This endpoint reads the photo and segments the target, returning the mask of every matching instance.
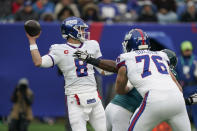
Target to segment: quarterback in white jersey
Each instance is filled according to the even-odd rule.
[[[73,46],[71,43],[60,44],[56,44],[51,46],[49,54],[43,57],[47,57],[53,60],[51,61],[53,65],[57,65],[59,67],[63,74],[65,79],[65,93],[66,95],[70,95],[82,93],[93,92],[97,90],[96,85],[96,83],[94,75],[94,71],[93,66],[77,59],[74,59],[73,54],[76,50],[81,50],[86,51],[96,58],[98,58],[102,56],[98,42],[94,40],[88,40],[84,42],[78,47]]]
[[[61,24],[62,36],[68,41],[64,44],[56,44],[52,45],[48,54],[41,57],[36,44],[36,40],[39,36],[32,37],[27,34],[28,40],[29,38],[30,48],[31,52],[33,61],[35,65],[40,67],[47,68],[56,65],[59,67],[64,76],[65,80],[65,93],[67,97],[67,101],[69,120],[73,131],[86,131],[86,124],[88,120],[91,125],[97,131],[106,131],[106,121],[104,109],[103,107],[97,91],[97,87],[95,79],[94,74],[93,66],[84,62],[73,57],[73,53],[79,50],[86,51],[94,57],[98,58],[102,56],[98,42],[93,40],[87,40],[86,37],[89,34],[84,30],[89,27],[84,23],[82,19],[75,17],[69,17],[63,21],[62,26]]]
[[[190,123],[188,117],[182,92],[179,90],[180,86],[170,71],[167,63],[169,60],[167,56],[164,52],[157,52],[149,50],[149,39],[146,33],[139,29],[132,29],[128,34],[127,38],[123,44],[126,53],[120,55],[120,56],[117,60],[117,68],[119,68],[117,77],[116,82],[116,91],[120,94],[124,94],[128,92],[127,87],[125,89],[128,79],[132,84],[144,98],[139,108],[135,112],[131,119],[130,124],[128,131],[148,131],[152,130],[155,126],[163,121],[168,121],[174,131],[191,131]]]

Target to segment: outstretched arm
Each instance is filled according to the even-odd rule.
[[[127,73],[126,69],[127,70],[125,66],[124,66],[120,67],[120,68],[118,72],[118,76],[117,74],[115,89],[118,94],[124,94],[128,93],[131,89],[128,87],[127,86],[128,79],[127,75],[126,71]]]
[[[41,66],[42,62],[42,57],[41,59],[40,53],[37,46],[36,41],[36,40],[40,35],[40,34],[36,36],[32,37],[26,33],[26,35],[29,41],[31,54],[32,56],[32,58],[34,65],[38,67]]]
[[[73,56],[76,58],[86,62],[87,63],[91,64],[106,71],[117,73],[118,71],[118,69],[116,67],[116,62],[112,60],[101,59],[97,58],[99,59],[94,58],[89,54],[86,52],[84,52],[79,50],[75,52]]]
[[[36,36],[33,37],[29,35],[26,33],[26,35],[29,41],[31,54],[33,62],[35,66],[40,67],[46,68],[54,66],[54,59],[53,61],[52,56],[48,55],[45,55],[41,57],[41,56],[36,43],[36,39],[40,36],[40,34]]]
[[[112,60],[110,60],[100,59],[98,66],[100,68],[106,71],[117,73],[118,72],[118,68],[116,68],[116,62]]]

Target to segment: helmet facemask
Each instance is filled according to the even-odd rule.
[[[81,42],[83,42],[90,39],[90,32],[86,31],[88,30],[88,26],[86,25],[81,25],[83,26],[79,25],[81,26],[74,26],[74,29],[78,32],[77,35],[77,39]]]
[[[123,52],[126,53],[127,53],[127,47],[128,41],[123,41],[122,44],[123,48]]]
[[[125,53],[129,52],[128,49],[127,45],[128,47],[128,41],[131,37],[133,35],[129,32],[130,33],[126,34],[124,40],[122,44],[123,48],[123,52]]]

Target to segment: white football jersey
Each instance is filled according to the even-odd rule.
[[[90,64],[84,63],[84,62],[74,58],[73,55],[73,53],[77,51],[77,49],[82,51],[86,51],[90,54],[95,58],[98,58],[102,56],[98,42],[94,40],[88,40],[83,43],[78,47],[73,46],[70,44],[55,44],[51,46],[50,50],[49,55],[52,59],[54,63],[54,65],[57,65],[63,73],[65,81],[65,94],[68,95],[76,94],[81,93],[85,93],[89,92],[96,91],[96,83],[94,75],[94,70],[92,65]]]
[[[172,79],[169,72],[169,68],[168,64],[169,60],[167,56],[164,52],[158,51],[140,50],[136,50],[138,51],[132,51],[128,53],[121,54],[117,59],[117,65],[119,69],[122,65],[127,67],[127,75],[129,80],[134,87],[138,90],[140,94],[144,97],[145,93],[149,91],[156,91],[160,92],[171,91],[178,91],[180,92],[176,84]]]

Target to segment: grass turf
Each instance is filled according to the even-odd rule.
[[[65,131],[65,128],[63,123],[59,123],[52,125],[45,124],[41,123],[33,123],[35,122],[31,123],[29,127],[29,131]],[[6,125],[1,124],[0,127],[0,131],[8,131],[8,126]]]
[[[29,127],[29,130],[27,131],[66,131],[65,128],[65,127],[64,123],[56,123],[52,125],[47,124],[43,123],[36,122],[32,122]],[[8,131],[8,125],[2,124],[0,124],[0,131]],[[90,126],[89,124],[87,127],[88,131],[94,131]]]

